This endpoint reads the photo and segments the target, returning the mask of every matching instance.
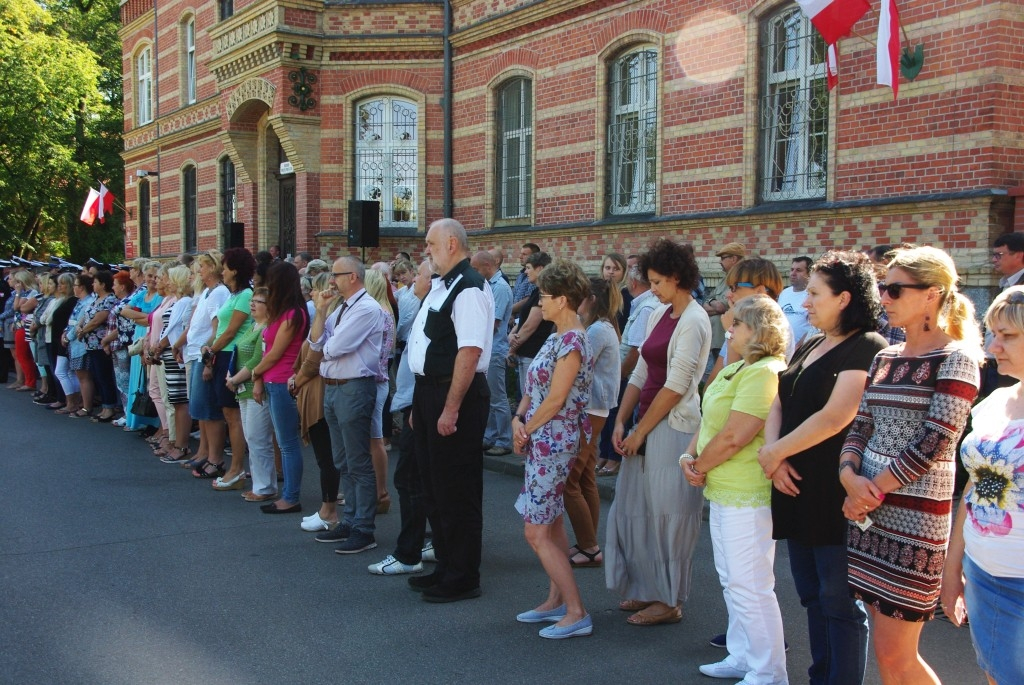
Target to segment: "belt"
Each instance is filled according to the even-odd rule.
[[[365,378],[371,378],[369,377],[355,377],[357,378],[341,379],[323,378],[324,385],[334,386],[338,386],[346,384],[350,382],[362,380]]]
[[[430,385],[440,386],[441,385],[447,385],[451,383],[453,379],[453,375],[439,376],[434,376],[416,375],[416,382],[421,382]],[[484,377],[485,374],[481,372],[476,372],[474,376]]]

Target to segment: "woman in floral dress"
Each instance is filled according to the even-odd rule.
[[[867,387],[839,458],[839,476],[847,495],[842,509],[850,524],[848,530],[849,581],[852,595],[865,603],[873,620],[872,639],[883,682],[940,682],[918,651],[921,628],[934,617],[950,530],[955,450],[979,387],[980,336],[971,303],[957,288],[956,266],[947,254],[931,246],[899,249],[889,265],[880,299],[892,326],[905,329],[906,342],[879,351],[869,371]]]
[[[972,430],[962,442],[961,459],[971,478],[957,512],[943,574],[941,597],[944,612],[959,627],[967,613],[970,618],[970,629],[979,665],[991,684],[1024,683],[1024,448],[1024,395],[1020,381],[1024,379],[1024,287],[1014,286],[1001,293],[989,308],[984,321],[993,338],[988,349],[995,355],[999,373],[1019,380],[1014,386],[996,389],[972,411]]]
[[[540,307],[544,320],[553,322],[555,330],[535,356],[528,371],[523,398],[512,421],[515,452],[527,454],[524,487],[515,505],[525,522],[525,536],[540,560],[550,580],[548,598],[536,608],[517,615],[517,621],[525,623],[554,622],[539,633],[542,638],[561,639],[592,634],[592,620],[583,605],[566,552],[568,544],[564,523],[563,489],[584,439],[590,439],[590,426],[585,410],[588,402],[593,375],[592,352],[584,329],[576,313],[580,304],[589,294],[589,280],[576,263],[560,260],[543,270],[537,280]]]

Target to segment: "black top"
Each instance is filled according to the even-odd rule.
[[[66,298],[55,310],[51,320],[51,327],[54,344],[55,344],[58,356],[67,356],[67,348],[62,344],[61,337],[69,322],[72,313],[78,301],[77,297],[72,296]]]
[[[617,315],[618,330],[620,333],[624,330],[630,314],[631,309],[631,305],[633,298],[627,287],[621,287],[621,294],[623,302],[621,311]]]
[[[847,526],[841,509],[846,494],[838,478],[839,459],[849,425],[833,436],[807,450],[792,456],[787,460],[802,479],[796,482],[800,492],[795,498],[772,489],[773,539],[790,539],[808,546],[844,545]],[[839,373],[850,370],[868,371],[876,354],[889,344],[876,332],[861,332],[853,335],[805,368],[802,361],[824,340],[824,335],[814,335],[795,352],[787,369],[780,373],[779,395],[782,411],[781,437],[787,435],[826,405],[831,396]]]
[[[461,292],[471,288],[484,289],[485,280],[476,270],[471,267],[469,259],[464,259],[442,277],[445,288],[450,288],[446,298],[438,310],[429,310],[424,325],[424,332],[429,341],[425,354],[424,365],[424,375],[430,377],[451,376],[459,349],[457,334],[453,318],[453,309],[455,301]]]
[[[527,340],[523,341],[515,353],[518,356],[529,358],[535,357],[544,343],[551,334],[553,330],[554,326],[553,322],[542,319],[536,330]],[[521,322],[517,331],[521,329],[522,325],[528,318],[528,314],[532,311],[533,307],[539,307],[540,295],[541,294],[539,288],[534,288],[530,295],[524,310],[528,313],[526,317],[521,317]]]

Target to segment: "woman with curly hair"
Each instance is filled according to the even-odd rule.
[[[933,246],[897,249],[880,288],[882,305],[892,326],[904,328],[907,341],[879,351],[869,371],[869,381],[840,456],[839,475],[846,494],[843,510],[848,523],[849,581],[853,595],[868,605],[874,624],[871,634],[883,682],[940,682],[918,651],[920,633],[925,622],[933,618],[939,595],[950,528],[956,444],[964,429],[979,386],[980,337],[972,303],[957,288],[958,275],[951,257]]]
[[[618,607],[631,613],[629,624],[642,626],[681,621],[681,605],[689,594],[693,551],[699,538],[703,497],[700,489],[688,487],[677,465],[678,455],[683,452],[700,425],[698,385],[710,352],[711,330],[708,315],[690,293],[698,284],[699,272],[692,247],[664,238],[655,240],[638,261],[651,286],[651,291],[663,305],[651,313],[640,355],[621,401],[613,433],[613,446],[624,457],[616,488],[616,497],[609,512],[605,553],[607,586],[625,598]],[[639,420],[627,436],[623,420],[639,407]]]

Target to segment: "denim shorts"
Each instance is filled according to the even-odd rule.
[[[212,381],[204,381],[203,376],[204,363],[197,361],[192,364],[191,373],[191,380],[189,384],[189,413],[195,419],[201,421],[219,421],[224,419],[220,407],[217,403],[214,388],[215,377]]]
[[[217,404],[220,408],[239,409],[238,401],[235,393],[227,387],[226,379],[233,353],[229,351],[223,351],[216,353],[213,374],[214,372],[213,385]]]
[[[963,564],[966,581],[965,594],[970,629],[979,667],[997,683],[1024,683],[1024,613],[1024,578],[1005,578],[992,576],[982,569],[965,554]]]

